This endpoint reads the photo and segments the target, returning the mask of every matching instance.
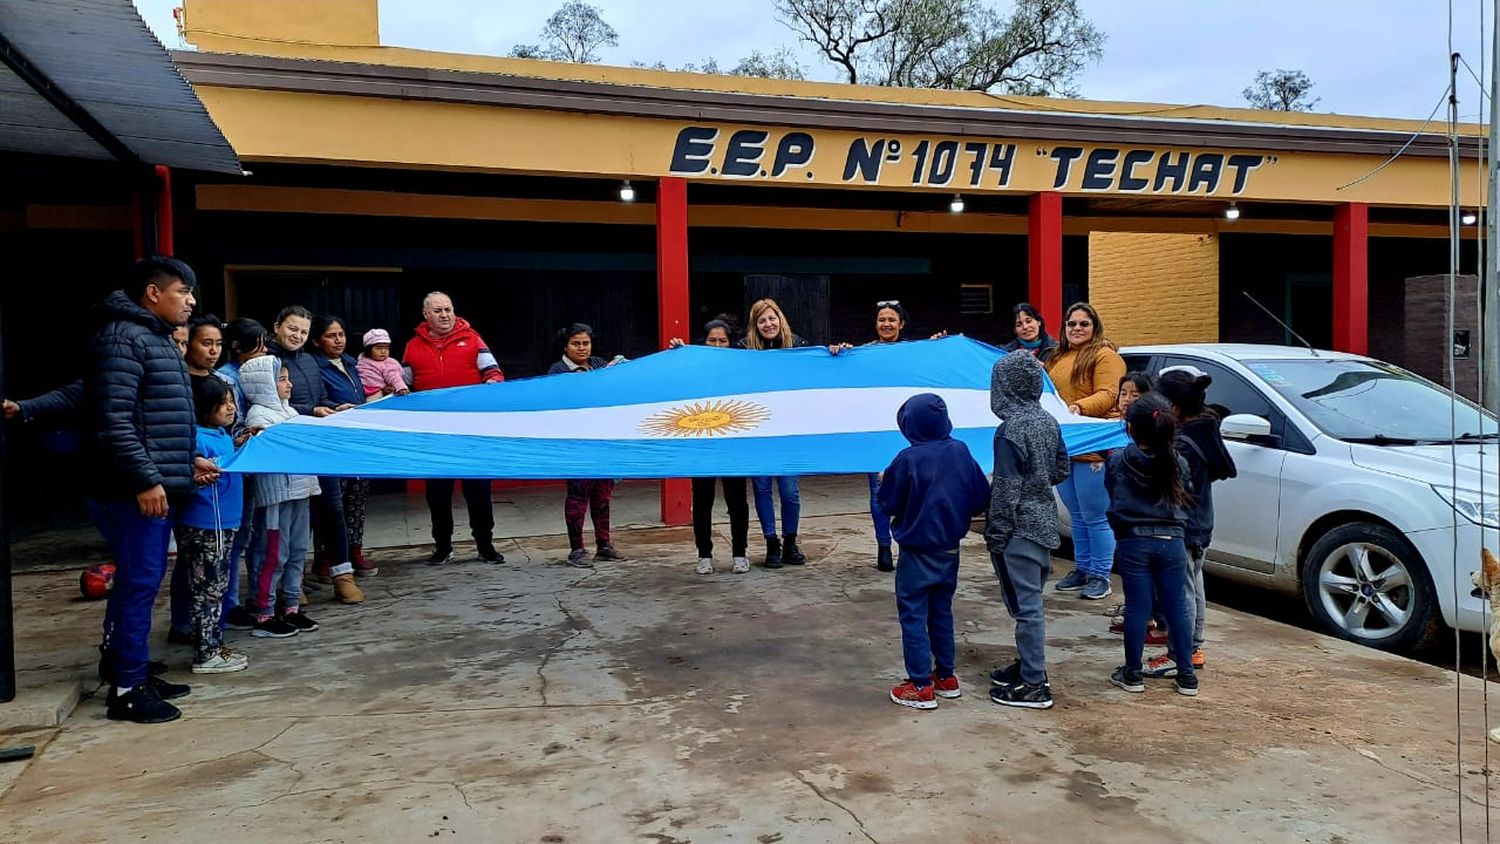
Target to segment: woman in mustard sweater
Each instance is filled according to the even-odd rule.
[[[1060,397],[1072,414],[1104,418],[1116,408],[1120,380],[1126,372],[1126,365],[1113,344],[1105,338],[1104,327],[1095,308],[1081,301],[1067,309],[1062,342],[1045,365]],[[1076,568],[1054,587],[1060,591],[1077,591],[1083,599],[1100,600],[1111,594],[1110,574],[1116,545],[1107,518],[1109,499],[1104,482],[1104,458],[1100,453],[1073,457],[1070,477],[1057,487],[1069,512]]]

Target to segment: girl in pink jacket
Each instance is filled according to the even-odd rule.
[[[387,330],[376,328],[366,332],[363,337],[363,351],[357,362],[357,368],[366,396],[405,395],[409,392],[400,363],[390,355],[391,340]]]

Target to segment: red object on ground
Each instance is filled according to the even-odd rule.
[[[659,180],[656,210],[657,224],[658,306],[659,348],[666,349],[669,340],[675,337],[686,340],[690,337],[687,184],[682,178],[664,178]],[[661,517],[664,525],[677,526],[691,524],[691,485],[689,479],[664,479],[661,484]]]
[[[1032,195],[1029,200],[1028,255],[1028,299],[1043,316],[1045,324],[1054,337],[1061,337],[1063,303],[1062,298],[1062,254],[1063,236],[1062,195],[1054,191],[1044,191]]]
[[[1338,351],[1368,355],[1369,345],[1368,234],[1368,204],[1354,202],[1337,206],[1334,211],[1333,300],[1333,347]]]
[[[112,589],[115,573],[115,565],[108,563],[90,566],[80,574],[79,585],[81,596],[87,599],[101,599],[106,597]]]

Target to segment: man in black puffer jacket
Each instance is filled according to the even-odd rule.
[[[194,489],[195,473],[205,480],[214,473],[213,465],[195,458],[195,414],[188,372],[171,332],[188,321],[194,305],[195,276],[189,266],[172,258],[154,257],[136,262],[123,289],[108,295],[100,307],[101,326],[90,342],[84,387],[89,463],[94,469],[88,481],[92,510],[115,556],[116,574],[106,610],[104,651],[111,676],[108,717],[148,724],[175,720],[181,713],[161,697],[185,695],[188,689],[148,677],[149,647],[152,609],[166,569],[169,539],[175,514]]]

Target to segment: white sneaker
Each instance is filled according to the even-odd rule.
[[[713,559],[708,557],[699,559],[696,569],[696,573],[702,575],[710,574],[714,573]]]
[[[204,662],[200,662],[192,664],[192,672],[196,674],[214,674],[231,673],[245,670],[248,666],[248,656],[244,654],[235,652],[226,647],[222,647],[217,653]]]
[[[734,557],[732,561],[732,573],[739,574],[747,573],[750,569],[750,565],[746,557]]]

